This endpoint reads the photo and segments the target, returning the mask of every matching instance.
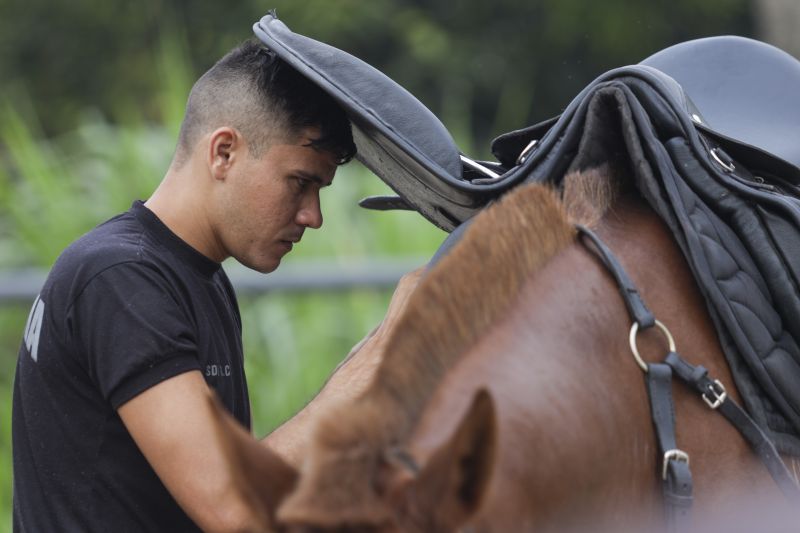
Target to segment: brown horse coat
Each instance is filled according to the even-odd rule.
[[[703,364],[737,396],[710,322],[684,260],[664,226],[639,198],[627,192],[615,199],[607,171],[569,177],[563,205],[552,192],[540,186],[522,186],[478,216],[461,242],[420,282],[386,342],[385,354],[368,388],[355,399],[321,410],[295,485],[291,474],[292,488],[277,506],[277,526],[291,530],[452,531],[467,522],[477,531],[561,531],[581,527],[637,528],[660,523],[661,506],[657,473],[660,469],[642,374],[629,352],[627,334],[631,324],[612,278],[599,261],[575,240],[572,222],[591,223],[620,260],[656,316],[671,329],[680,353],[695,364]],[[691,456],[697,509],[710,509],[754,491],[771,499],[778,491],[735,430],[679,385],[675,389],[678,445]],[[638,341],[645,359],[658,360],[666,350],[657,332],[646,332]]]

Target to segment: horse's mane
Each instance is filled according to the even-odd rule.
[[[561,201],[556,191],[541,185],[524,185],[516,188],[478,214],[460,241],[426,274],[410,297],[406,308],[387,343],[385,355],[371,384],[358,399],[322,412],[314,432],[303,477],[314,478],[315,494],[332,500],[325,503],[315,498],[315,508],[319,511],[321,505],[340,512],[345,508],[376,511],[367,487],[360,489],[345,481],[361,475],[370,476],[385,449],[402,442],[418,420],[426,403],[447,371],[516,300],[525,282],[551,258],[574,240],[573,222],[594,225],[613,198],[606,170],[598,170],[567,176]],[[303,500],[304,484],[302,479],[298,491],[286,502],[289,508]],[[349,490],[330,490],[344,485]],[[337,493],[347,501],[338,501]]]

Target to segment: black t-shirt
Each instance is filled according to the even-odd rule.
[[[135,444],[116,412],[118,407],[153,385],[186,371],[199,370],[233,415],[248,428],[250,424],[249,401],[243,367],[240,318],[234,292],[221,266],[205,257],[175,235],[139,201],[129,211],[99,226],[68,247],[54,265],[30,313],[18,359],[13,398],[14,531],[27,532],[72,531],[99,532],[194,531],[198,530],[169,494]]]

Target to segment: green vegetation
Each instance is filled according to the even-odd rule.
[[[250,35],[249,27],[272,7],[291,29],[341,48],[374,65],[404,85],[453,129],[469,132],[479,150],[487,154],[487,140],[498,133],[521,127],[556,114],[589,81],[609,68],[631,64],[672,43],[703,36],[731,33],[749,36],[755,32],[752,0],[694,0],[648,1],[624,0],[495,0],[487,3],[474,0],[332,0],[242,0],[223,4],[193,0],[143,0],[131,3],[73,0],[69,2],[0,0],[0,69],[3,86],[21,85],[31,94],[48,134],[73,130],[86,108],[98,108],[115,122],[128,124],[131,115],[160,121],[159,93],[165,71],[152,68],[159,42],[165,37],[187,45],[190,71],[203,71],[226,50]]]

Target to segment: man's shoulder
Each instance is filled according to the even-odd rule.
[[[117,264],[142,261],[148,242],[143,227],[129,211],[116,216],[94,228],[76,240],[64,250],[57,260],[52,270],[53,273],[63,272],[70,272],[74,275],[79,274],[91,276]]]
[[[100,276],[113,276],[115,272],[126,271],[130,269],[153,271],[158,270],[160,251],[158,242],[149,235],[146,229],[132,212],[127,212],[116,216],[94,228],[69,245],[60,255],[51,269],[42,292],[52,295],[53,291],[64,298],[63,303],[68,306],[85,287]]]

